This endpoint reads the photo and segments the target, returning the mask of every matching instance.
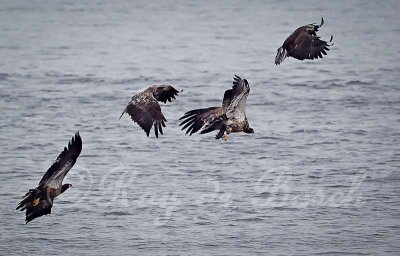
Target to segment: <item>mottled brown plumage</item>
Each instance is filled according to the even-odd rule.
[[[231,132],[237,132],[254,133],[254,131],[249,125],[245,112],[247,97],[250,91],[250,88],[247,80],[239,77],[235,75],[232,89],[226,90],[223,97],[222,107],[212,107],[201,109],[197,109],[186,112],[183,117],[180,118],[181,122],[182,130],[188,129],[185,132],[190,136],[194,133],[198,132],[201,128],[200,134],[208,133],[215,130],[219,131],[216,136],[216,140],[222,138],[226,140]]]
[[[50,214],[54,199],[73,185],[69,184],[62,184],[64,178],[69,171],[74,165],[82,149],[82,141],[78,132],[75,135],[69,143],[60,154],[56,160],[44,175],[35,189],[30,189],[23,197],[23,199],[19,204],[16,209],[22,211],[26,210],[26,223],[27,223],[38,217],[45,215]]]
[[[323,17],[320,25],[310,24],[297,28],[284,42],[282,46],[277,50],[277,54],[275,60],[275,64],[277,65],[281,64],[286,57],[291,57],[295,58],[299,60],[309,59],[311,60],[321,58],[325,55],[327,55],[327,51],[329,51],[329,46],[334,45],[320,39],[316,34],[319,28],[324,24]],[[329,42],[332,42],[333,37],[332,35]]]
[[[148,137],[152,126],[154,126],[155,135],[158,138],[159,131],[162,135],[163,133],[162,127],[166,127],[165,123],[167,121],[162,112],[158,101],[166,103],[167,101],[171,102],[171,99],[175,99],[179,92],[175,88],[170,85],[153,85],[140,92],[132,97],[132,99],[125,108],[120,117],[121,118],[124,113],[128,113],[133,121],[137,123],[145,132]]]

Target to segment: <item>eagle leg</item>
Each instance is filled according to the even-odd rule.
[[[225,134],[225,128],[226,127],[222,126],[216,136],[215,139],[219,139],[224,137],[225,136],[224,132]]]

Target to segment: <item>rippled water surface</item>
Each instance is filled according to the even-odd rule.
[[[400,227],[400,145],[400,50],[399,1],[280,1],[6,1],[0,1],[0,179],[0,220],[2,224],[0,235],[0,255],[349,255],[400,255]],[[256,134],[232,134],[227,142],[214,140],[214,134],[185,136],[178,126],[180,117],[189,109],[220,105],[224,90],[231,86],[233,74],[247,78],[251,87],[246,113]],[[21,197],[30,188],[35,187],[44,173],[78,129],[84,142],[80,158],[64,180],[74,186],[56,200],[51,214],[24,225],[24,214],[14,210]],[[158,82],[170,84],[183,91],[177,100],[161,107],[168,121],[164,135],[156,139],[153,132],[148,139],[142,130],[127,117],[117,119],[134,92]],[[319,23],[321,16],[326,20],[319,34],[324,40],[334,35],[334,46],[323,60],[300,62],[289,57],[278,68],[274,63],[275,51],[296,27],[313,22]]]

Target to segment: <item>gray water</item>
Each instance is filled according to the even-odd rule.
[[[400,129],[400,46],[400,1],[228,1],[8,1],[0,1],[0,173],[1,177],[0,196],[0,255],[315,255],[399,255],[400,251]],[[185,136],[178,126],[180,117],[190,109],[220,105],[224,91],[231,86],[234,73],[247,79],[251,87],[246,113],[256,134],[232,134],[227,142],[214,140],[214,134]],[[78,129],[84,142],[81,156],[64,181],[74,185],[56,200],[51,214],[24,225],[24,214],[14,210],[21,196],[34,187]],[[161,107],[168,121],[164,135],[157,140],[152,132],[149,138],[128,116],[117,119],[134,93],[151,84],[170,84],[182,91],[177,100]],[[319,34],[325,41],[333,34],[335,44],[323,60],[301,62],[289,57],[278,67],[273,64],[276,50],[294,29],[307,23],[320,22],[322,16],[326,21]]]

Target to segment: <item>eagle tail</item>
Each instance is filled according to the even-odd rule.
[[[277,53],[275,60],[275,64],[277,65],[281,64],[286,57],[287,55],[287,51],[283,47],[279,47],[281,48],[278,48]]]
[[[25,218],[26,223],[28,223],[34,219],[40,217],[44,215],[51,214],[51,212],[52,204],[45,200],[41,202],[40,207],[31,207],[27,209],[26,216],[26,220]]]
[[[26,220],[25,218],[26,223],[27,223],[38,217],[49,214],[51,213],[52,203],[53,199],[48,197],[47,195],[43,194],[45,192],[38,190],[40,189],[30,189],[23,197],[23,199],[18,205],[16,209],[22,211],[26,210]]]

